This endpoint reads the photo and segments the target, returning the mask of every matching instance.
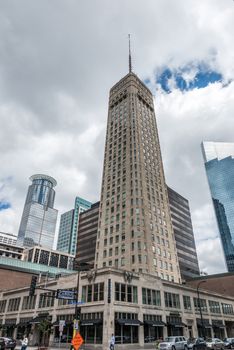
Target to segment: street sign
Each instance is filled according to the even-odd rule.
[[[63,332],[63,329],[65,325],[65,320],[60,320],[59,323],[59,331],[60,333]]]
[[[59,299],[74,300],[75,298],[76,292],[74,291],[62,289],[57,289],[56,298]]]
[[[71,342],[75,350],[78,350],[83,343],[83,339],[79,332],[78,331],[72,340],[72,342]]]
[[[86,303],[82,301],[78,301],[78,302],[74,300],[71,300],[67,303],[70,305],[81,305]]]
[[[78,320],[74,320],[73,323],[74,328],[75,330],[79,330],[79,324]]]

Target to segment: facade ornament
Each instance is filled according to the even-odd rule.
[[[132,281],[133,275],[133,273],[128,271],[124,271],[124,280],[129,283],[133,282]]]
[[[88,271],[87,274],[87,278],[89,282],[90,283],[95,281],[96,277],[96,270],[90,270],[92,271]]]

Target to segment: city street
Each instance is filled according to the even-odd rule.
[[[50,347],[46,349],[51,350],[58,350],[60,349],[65,350],[69,350],[69,347],[60,346],[62,347],[58,348],[60,347]],[[143,348],[137,348],[139,347],[130,348],[133,350],[133,349],[136,350],[140,350],[144,349],[151,350],[155,350],[156,348],[152,346],[151,348],[147,347]],[[79,350],[90,350],[92,349],[88,347],[88,344],[87,347],[83,346],[81,346]],[[27,350],[38,350],[38,349],[37,345],[36,347],[29,347],[31,346],[27,347]],[[21,350],[21,346],[16,346],[15,350]],[[117,345],[115,346],[115,350],[118,350],[119,349]]]

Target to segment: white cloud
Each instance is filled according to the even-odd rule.
[[[159,67],[168,66],[172,69],[194,62],[202,61],[221,73],[227,81],[234,78],[233,54],[234,4],[231,0],[208,0],[204,2],[193,0],[163,0],[143,2],[139,0],[121,0],[117,2],[106,0],[89,0],[82,2],[56,0],[39,2],[24,0],[20,2],[3,0],[0,7],[0,99],[1,179],[12,177],[10,187],[5,196],[12,204],[12,209],[1,213],[0,230],[17,232],[29,181],[28,177],[36,172],[51,174],[59,182],[56,191],[56,206],[60,211],[69,210],[73,204],[75,196],[79,195],[94,201],[99,199],[108,102],[108,92],[111,86],[127,72],[127,34],[132,33],[133,67],[141,79],[151,77],[151,86],[155,89],[154,80],[155,73]],[[200,142],[204,139],[232,141],[234,84],[224,87],[217,83],[203,89],[184,92],[174,89],[169,96],[158,90],[155,101],[167,181],[169,185],[189,199],[193,214],[195,234],[200,237],[201,222],[207,222],[207,217],[201,215],[197,224],[197,212],[211,203],[201,157]],[[204,224],[204,232],[212,232],[212,224]],[[213,266],[207,263],[207,271],[213,271]],[[198,240],[198,252],[203,249]]]
[[[214,238],[216,239],[206,239],[208,240],[198,242],[197,245],[198,256],[200,269],[203,273],[204,272],[211,274],[216,273],[220,273],[224,272],[224,268],[226,269],[224,261],[223,254],[220,244],[220,242],[219,238]]]

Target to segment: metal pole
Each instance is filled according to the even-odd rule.
[[[77,330],[77,326],[76,326],[78,322],[78,329],[79,329],[78,310],[78,306],[79,290],[80,273],[80,270],[78,270],[77,277],[76,295],[75,302],[76,302],[75,307],[74,321],[73,330],[73,338],[75,335]]]
[[[78,319],[78,308],[79,294],[79,290],[80,274],[80,270],[78,270],[77,280],[76,297],[75,313],[75,318]]]
[[[199,288],[201,284],[206,282],[207,281],[203,280],[199,282],[197,286],[197,293],[198,299],[198,303],[200,314],[201,321],[202,331],[202,336],[205,340],[205,336],[204,325],[202,313],[201,304],[199,289]]]
[[[76,295],[75,316],[73,331],[73,338],[76,334],[76,330],[80,331],[80,315],[80,307],[78,307],[79,297],[79,292],[80,276],[80,272],[90,270],[90,266],[89,263],[83,262],[84,263],[77,264],[77,272],[78,270],[77,279]],[[79,329],[76,329],[77,328]]]

